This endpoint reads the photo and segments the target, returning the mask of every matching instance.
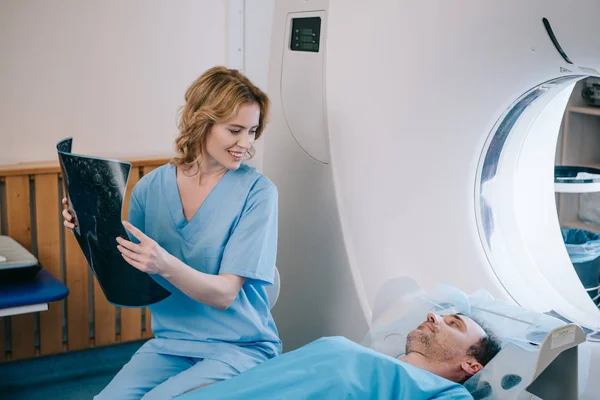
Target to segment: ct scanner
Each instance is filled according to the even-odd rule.
[[[289,0],[276,2],[273,21],[268,91],[273,103],[271,121],[265,134],[263,171],[280,189],[278,266],[283,287],[274,314],[286,352],[324,335],[342,335],[360,342],[370,327],[375,300],[385,283],[400,276],[410,276],[427,290],[440,282],[471,292],[483,287],[495,297],[535,311],[556,313],[591,331],[600,327],[600,311],[585,292],[571,264],[560,234],[553,185],[554,158],[563,113],[575,83],[588,76],[600,76],[599,2],[591,0],[563,1],[454,1],[414,2],[395,0]],[[592,348],[590,378],[600,371],[600,338],[587,336]],[[600,382],[590,379],[585,398],[600,398]]]

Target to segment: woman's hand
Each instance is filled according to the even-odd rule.
[[[135,237],[141,242],[136,244],[128,240],[118,237],[116,241],[120,244],[117,247],[126,261],[131,265],[141,271],[151,274],[164,274],[169,268],[172,257],[169,253],[154,241],[128,222],[123,220],[124,227]]]
[[[63,221],[64,226],[71,230],[75,228],[76,226],[76,220],[73,214],[73,211],[69,209],[63,209],[62,214],[62,215],[64,219],[64,223]],[[68,205],[68,201],[66,197],[62,199],[62,204],[64,205]]]
[[[196,270],[170,254],[157,243],[128,222],[123,221],[124,228],[141,242],[137,244],[122,238],[117,238],[119,245],[117,246],[123,257],[129,264],[141,271],[151,274],[158,274],[191,298],[199,302],[221,310],[226,310],[235,300],[245,281],[244,277],[226,273],[217,275],[206,273]]]

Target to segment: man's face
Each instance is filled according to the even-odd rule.
[[[485,336],[485,332],[478,324],[468,317],[456,314],[440,316],[433,313],[428,313],[426,321],[421,324],[407,335],[406,353],[416,352],[421,354],[430,360],[434,361],[459,365],[468,359],[467,352],[472,345],[476,344]]]

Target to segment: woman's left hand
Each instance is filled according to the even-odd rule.
[[[118,237],[116,241],[120,244],[117,247],[126,261],[131,265],[143,272],[150,274],[164,274],[169,267],[169,260],[172,256],[157,243],[128,222],[123,220],[124,228],[140,241],[139,245],[128,240]]]

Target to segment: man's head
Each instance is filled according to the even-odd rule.
[[[405,354],[418,353],[433,367],[435,373],[456,382],[463,382],[483,368],[500,350],[500,342],[481,324],[466,316],[458,314],[446,315],[442,316],[432,313],[428,313],[426,321],[408,334]]]

